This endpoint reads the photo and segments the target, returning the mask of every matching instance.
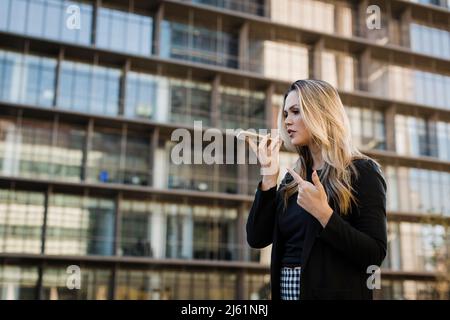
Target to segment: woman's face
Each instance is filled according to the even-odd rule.
[[[307,129],[301,116],[299,103],[299,99],[298,95],[296,91],[291,91],[287,96],[283,110],[285,122],[286,129],[288,133],[290,138],[290,142],[295,146],[302,146],[309,145],[311,138],[310,132]]]

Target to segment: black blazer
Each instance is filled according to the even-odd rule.
[[[323,228],[317,219],[313,218],[307,231],[302,254],[302,268],[300,284],[300,299],[373,299],[373,291],[367,287],[367,281],[371,275],[366,269],[372,265],[380,266],[386,256],[387,244],[386,193],[386,183],[378,166],[371,160],[359,159],[353,161],[359,173],[358,179],[352,179],[352,186],[355,190],[355,195],[358,200],[358,205],[353,204],[351,214],[342,217],[336,209],[330,204],[334,211],[327,225]],[[281,260],[283,252],[283,240],[279,233],[276,216],[282,213],[283,207],[282,193],[274,187],[266,191],[262,191],[260,181],[248,218],[246,226],[248,244],[254,248],[264,248],[272,243],[271,266],[271,284],[272,300],[280,300],[280,276]],[[291,175],[287,173],[281,185],[292,179]]]

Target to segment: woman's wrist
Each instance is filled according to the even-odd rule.
[[[266,191],[269,190],[277,185],[277,177],[273,176],[263,176],[261,185],[261,189],[262,191]]]
[[[333,209],[329,206],[320,213],[319,214],[319,219],[318,219],[323,228],[327,225],[333,213]]]

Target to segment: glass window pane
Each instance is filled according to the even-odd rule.
[[[3,0],[2,5],[2,10],[0,10],[0,30],[8,30],[8,26],[10,14],[10,10],[11,2],[12,1],[14,0]]]
[[[43,36],[44,16],[44,8],[45,10],[44,4],[40,1],[34,2],[29,0],[28,4],[27,25],[26,33],[36,36]]]
[[[59,1],[52,0],[47,3],[45,16],[44,33],[46,37],[54,39],[59,39],[62,31],[61,25],[65,22],[64,19],[64,13],[62,9],[61,2]]]
[[[27,14],[27,1],[25,0],[15,0],[11,2],[10,13],[10,17],[14,17],[14,19],[10,19],[9,22],[10,20],[9,30],[14,32],[21,33],[25,33],[25,27],[27,19],[26,20]]]
[[[110,199],[76,196],[59,194],[53,194],[49,200],[47,236],[45,253],[50,254],[85,255],[113,255],[114,231],[114,201]]]
[[[14,253],[30,253],[39,254],[41,251],[41,241],[42,227],[44,215],[44,193],[20,191],[11,189],[0,189],[0,251]],[[0,133],[2,129],[0,126]]]
[[[37,299],[36,292],[37,292],[38,272],[38,268],[35,266],[19,266],[2,264],[4,265],[0,265],[0,299],[5,300],[33,300]]]

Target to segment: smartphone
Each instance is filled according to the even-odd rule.
[[[243,130],[236,135],[237,139],[244,139],[247,137],[255,139],[261,139],[265,137],[266,136],[262,135],[252,132]],[[269,141],[273,140],[269,135]]]

